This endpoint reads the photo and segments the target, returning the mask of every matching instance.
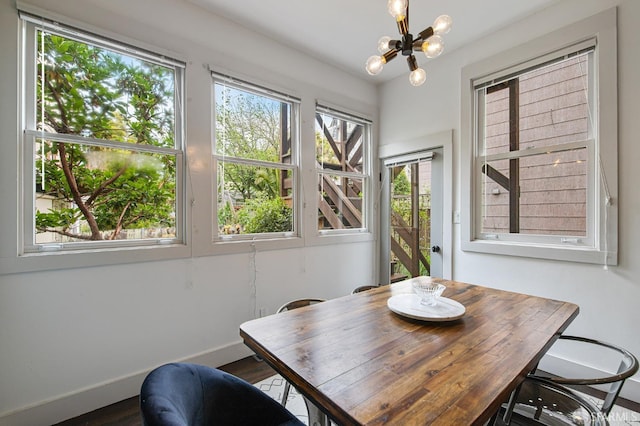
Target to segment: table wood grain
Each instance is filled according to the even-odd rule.
[[[579,312],[578,306],[569,303],[446,280],[437,280],[448,286],[443,295],[465,305],[466,312],[463,318],[452,322],[434,323],[409,319],[389,311],[387,299],[394,295],[413,292],[407,281],[340,298],[303,308],[246,322],[239,329],[244,342],[339,425],[478,425],[486,422]]]

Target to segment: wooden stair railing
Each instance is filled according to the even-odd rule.
[[[392,254],[396,256],[400,262],[409,272],[413,277],[418,276],[420,272],[419,264],[422,263],[427,270],[430,271],[430,265],[423,253],[419,248],[418,237],[412,229],[397,212],[392,211],[392,217],[391,221],[393,229],[397,234],[400,241],[392,237],[391,240],[391,248]],[[403,242],[412,249],[417,254],[418,260],[417,262],[414,257],[407,253],[402,246],[401,242]]]
[[[326,197],[323,197],[321,192],[319,192],[319,208],[334,229],[340,229],[344,228],[343,223],[333,210],[332,205],[336,207],[340,212],[345,220],[353,227],[360,227],[362,223],[362,213],[353,203],[345,193],[328,177],[323,175],[323,188]],[[331,202],[331,204],[327,201],[327,197]]]

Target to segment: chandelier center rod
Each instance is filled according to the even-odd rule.
[[[402,36],[401,47],[401,49],[402,55],[407,56],[411,55],[413,52],[413,41],[414,43],[413,37],[411,33],[407,33]]]

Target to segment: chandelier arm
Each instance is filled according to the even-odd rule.
[[[417,41],[424,41],[428,39],[430,37],[434,35],[434,31],[432,26],[430,26],[424,30],[420,32],[414,40]]]
[[[397,23],[399,33],[404,36],[405,35],[408,33],[408,20],[406,16],[401,20],[398,20]]]
[[[412,54],[407,57],[407,61],[410,71],[413,71],[417,69],[418,68],[417,61],[414,55]]]
[[[382,55],[382,57],[384,61],[384,63],[387,63],[395,58],[400,49],[394,48],[395,49],[391,49]]]

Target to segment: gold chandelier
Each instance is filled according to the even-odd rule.
[[[444,44],[441,35],[448,33],[451,29],[452,21],[448,15],[440,15],[431,26],[422,31],[415,37],[408,31],[409,23],[409,0],[388,0],[388,11],[396,20],[399,32],[402,37],[401,40],[394,40],[387,36],[382,37],[378,42],[378,51],[382,54],[370,56],[366,63],[366,70],[371,75],[375,75],[381,72],[384,65],[396,57],[398,52],[407,57],[407,61],[410,71],[409,81],[414,86],[421,86],[426,81],[426,73],[424,69],[418,67],[413,51],[423,51],[427,58],[435,58],[443,52]]]

